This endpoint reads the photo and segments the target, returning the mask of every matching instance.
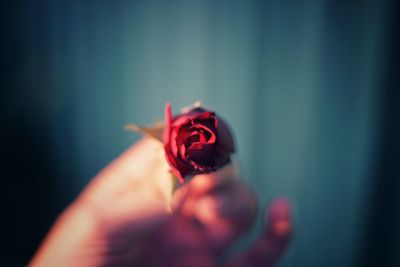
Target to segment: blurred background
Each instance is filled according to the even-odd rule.
[[[198,100],[213,108],[229,121],[236,135],[239,152],[237,156],[244,179],[255,190],[263,207],[276,195],[286,195],[294,202],[295,236],[288,251],[278,265],[282,267],[297,266],[400,266],[400,148],[399,144],[400,104],[399,36],[400,14],[398,1],[344,1],[322,0],[294,1],[182,1],[117,1],[17,0],[1,2],[1,98],[0,102],[1,216],[0,266],[21,266],[27,263],[57,215],[69,204],[96,173],[140,137],[122,129],[129,122],[144,124],[163,118],[164,102],[171,101],[175,111]],[[236,249],[247,246],[260,228],[260,220],[250,234],[242,240]]]

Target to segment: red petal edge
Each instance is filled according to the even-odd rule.
[[[177,168],[175,167],[171,161],[175,161],[168,148],[166,147],[170,145],[171,130],[172,126],[172,109],[171,105],[168,101],[165,106],[165,110],[164,114],[165,120],[165,126],[163,134],[165,155],[168,164],[170,165],[172,173],[177,177],[181,184],[182,183],[184,182],[184,178]]]
[[[168,101],[165,106],[165,110],[164,114],[165,120],[165,126],[163,136],[164,145],[165,144],[169,143],[170,139],[171,130],[172,120],[172,110],[171,105]]]

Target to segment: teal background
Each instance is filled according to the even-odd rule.
[[[9,222],[4,229],[11,229],[2,258],[11,265],[28,259],[57,213],[68,204],[98,171],[140,137],[123,130],[125,123],[145,124],[163,118],[164,102],[170,101],[175,111],[197,100],[214,109],[230,123],[234,131],[239,151],[237,157],[243,178],[258,195],[262,207],[275,196],[284,195],[292,200],[294,207],[295,235],[289,249],[277,266],[366,266],[375,260],[383,266],[398,266],[399,258],[383,245],[376,250],[374,246],[381,239],[369,233],[378,227],[373,212],[382,208],[376,203],[375,192],[379,174],[384,135],[399,109],[391,110],[388,123],[382,124],[385,108],[393,104],[390,99],[399,95],[389,90],[397,87],[398,83],[386,82],[391,66],[391,57],[395,13],[391,1],[331,1],[325,0],[285,1],[49,1],[15,1],[4,5],[5,37],[3,43],[4,59],[7,71],[3,71],[5,89],[2,100],[2,110],[7,122],[3,127],[4,168],[11,177],[24,177],[24,170],[18,170],[21,162],[30,162],[29,156],[38,162],[26,165],[25,171],[33,173],[32,179],[17,178],[11,182],[10,193],[5,193],[23,212],[12,217],[15,221],[38,216],[27,229],[17,231],[18,222]],[[398,149],[395,154],[388,156],[392,163],[389,176],[398,178]],[[236,249],[247,246],[260,229],[260,221],[249,236],[245,237]],[[400,243],[388,232],[383,244],[394,249]],[[389,191],[388,204],[397,201]],[[10,139],[21,146],[6,146]],[[22,201],[12,197],[24,193]],[[28,244],[22,245],[18,240],[25,239]],[[35,204],[34,211],[25,211]],[[11,215],[16,212],[7,208]]]

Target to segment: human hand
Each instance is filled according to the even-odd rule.
[[[59,218],[30,264],[32,266],[205,266],[269,266],[280,256],[287,244],[291,233],[290,211],[288,202],[283,199],[273,201],[268,212],[268,224],[254,246],[247,251],[225,262],[218,262],[218,257],[252,224],[256,213],[256,199],[249,189],[239,182],[231,167],[227,167],[215,173],[195,176],[189,183],[178,189],[172,195],[173,183],[168,172],[168,166],[165,160],[162,145],[151,139],[144,139],[124,153],[97,175],[77,199]]]

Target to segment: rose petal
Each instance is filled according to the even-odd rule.
[[[230,153],[225,150],[225,148],[224,148],[219,145],[217,145],[214,152],[215,154],[215,158],[214,156],[215,162],[214,161],[216,170],[217,169],[225,165],[230,162]]]
[[[194,126],[193,127],[197,129],[201,129],[205,131],[210,134],[210,138],[207,138],[209,139],[205,142],[212,144],[210,143],[215,143],[217,139],[216,134],[208,128],[205,126],[199,123]]]
[[[192,120],[201,120],[210,118],[215,116],[215,113],[210,111],[206,111],[204,112],[192,117]]]
[[[180,154],[182,158],[185,158],[185,152],[187,144],[186,143],[189,138],[191,133],[187,126],[185,125],[184,125],[179,128],[175,128],[177,132],[177,135],[175,139],[174,139],[177,145],[177,147],[179,150],[179,154]],[[176,154],[177,156],[178,154],[178,153]]]
[[[189,138],[188,137],[188,142],[193,143],[200,142],[204,142],[206,141],[204,135],[201,134],[197,131],[193,131],[192,133],[191,131]]]
[[[201,114],[207,112],[207,110],[206,110],[201,107],[196,107],[185,113],[184,114],[189,116],[192,117],[196,116],[197,114]]]
[[[173,117],[172,122],[173,126],[174,125],[186,124],[186,120],[190,120],[198,115],[203,113],[206,112],[204,109],[199,107],[200,108],[195,108],[185,113],[177,115],[178,116]]]
[[[176,157],[174,157],[169,149],[167,144],[165,148],[166,153],[165,153],[167,161],[170,167],[173,174],[178,178],[181,183],[185,182],[184,181],[185,176],[191,174],[193,171],[193,167],[185,162],[180,161],[180,159]]]
[[[186,115],[181,115],[183,116],[179,116],[173,119],[172,126],[173,127],[178,127],[182,125],[191,123],[191,117]]]
[[[193,168],[192,174],[202,174],[214,171],[216,170],[214,166],[205,166],[201,165],[196,162],[192,160],[189,160],[190,164],[192,165],[194,169]]]
[[[213,117],[211,117],[203,119],[193,119],[193,124],[195,125],[200,124],[206,127],[211,131],[215,133],[216,133],[217,129],[217,119],[214,115]]]
[[[164,143],[164,144],[169,142],[170,141],[170,137],[172,124],[172,111],[171,104],[168,102],[167,101],[165,108],[164,117],[165,115],[165,126],[163,135]]]
[[[176,156],[178,155],[178,146],[177,142],[178,130],[180,129],[176,128],[173,128],[170,138],[170,144],[171,150],[173,155]]]
[[[234,153],[235,151],[235,147],[233,137],[230,130],[229,126],[225,123],[223,119],[219,118],[218,122],[217,139],[219,143],[223,148],[226,152],[230,153]]]
[[[199,165],[203,167],[210,166],[208,167],[213,167],[214,165],[214,154],[215,146],[213,145],[201,143],[195,143],[188,149],[187,154],[187,158],[193,161]]]

